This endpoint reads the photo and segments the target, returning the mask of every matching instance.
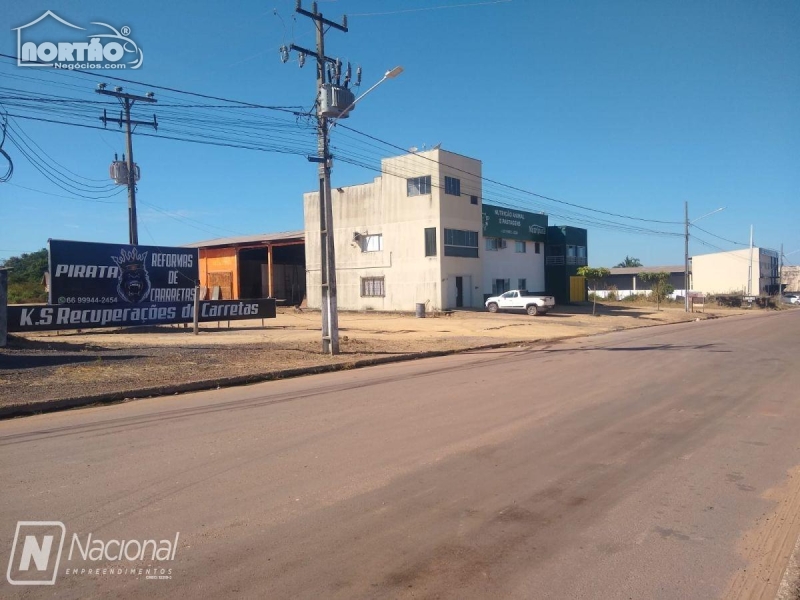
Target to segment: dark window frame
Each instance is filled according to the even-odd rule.
[[[438,255],[438,250],[436,236],[437,227],[433,227],[424,229],[425,251],[425,257],[434,257]]]
[[[427,195],[431,193],[431,175],[424,176],[409,178],[407,180],[407,196],[410,197],[423,195]]]
[[[460,179],[453,177],[445,176],[445,193],[449,195],[457,196],[461,196],[460,185]]]
[[[385,276],[372,276],[368,277],[361,277],[360,287],[361,297],[385,297]],[[377,292],[375,288],[379,288]]]

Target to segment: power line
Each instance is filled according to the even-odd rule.
[[[658,220],[635,217],[592,208],[547,196],[540,194],[485,177],[481,176],[480,179],[498,185],[529,195],[553,202],[570,206],[584,210],[621,218],[638,221],[665,224],[681,225],[683,222]],[[406,153],[407,150],[397,145],[340,123],[339,126],[343,128]],[[414,154],[418,157],[437,164],[442,164],[438,161],[420,154]],[[465,170],[452,167],[448,167],[458,171],[476,177],[476,175]]]

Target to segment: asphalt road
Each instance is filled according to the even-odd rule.
[[[0,563],[7,566],[16,525],[19,520],[62,521],[67,531],[55,587],[0,584],[1,597],[368,598],[697,598],[772,597],[800,528],[800,310],[635,330],[528,348],[480,352],[26,418],[0,423]],[[68,569],[132,567],[127,561],[82,561],[77,549],[68,559],[74,533],[82,545],[90,532],[95,540],[172,539],[180,532],[174,561],[134,563],[172,568],[171,579],[148,579],[137,573],[66,574]]]

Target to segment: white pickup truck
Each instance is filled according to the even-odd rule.
[[[524,290],[510,290],[498,296],[491,297],[486,300],[485,305],[489,312],[495,313],[501,310],[525,310],[529,315],[534,316],[540,314],[544,314],[549,310],[553,308],[555,304],[554,298],[551,296],[534,295]]]

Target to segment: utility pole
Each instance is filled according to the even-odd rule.
[[[318,163],[320,219],[320,230],[322,313],[322,352],[334,355],[339,353],[339,342],[333,217],[330,175],[331,171],[331,157],[329,151],[329,140],[328,117],[341,115],[354,102],[354,96],[347,88],[350,77],[349,64],[344,87],[340,86],[341,61],[325,56],[324,41],[325,26],[347,33],[347,18],[343,16],[342,25],[326,19],[317,11],[317,3],[313,1],[311,11],[304,10],[298,0],[295,12],[314,20],[316,31],[316,52],[291,43],[289,48],[281,48],[282,55],[288,56],[288,50],[298,51],[302,57],[311,56],[317,60],[317,117],[318,151],[317,157],[311,160]],[[326,69],[328,65],[330,82],[326,85]]]
[[[753,261],[753,227],[751,224],[750,231],[750,253],[748,275],[748,283],[747,288],[748,292],[748,296],[752,296]]]
[[[690,285],[689,266],[689,226],[688,205],[688,201],[685,201],[685,288],[684,292],[685,302],[685,312],[689,312],[689,289]]]
[[[106,89],[106,84],[101,83],[96,90],[97,93],[114,97],[118,99],[123,108],[123,112],[117,120],[107,117],[106,110],[100,119],[106,127],[109,121],[116,123],[121,127],[125,125],[126,129],[127,177],[129,225],[129,244],[138,246],[138,228],[136,208],[136,166],[133,158],[132,135],[132,128],[138,125],[152,126],[157,131],[158,124],[154,114],[152,121],[145,121],[131,120],[130,112],[134,102],[139,101],[153,103],[158,102],[151,91],[144,96],[123,93],[121,87],[117,87],[112,91]]]
[[[782,262],[784,254],[783,249],[783,243],[781,243],[779,256],[778,275],[778,289],[777,293],[778,299],[778,303],[780,306],[781,299],[783,294],[782,283]]]

